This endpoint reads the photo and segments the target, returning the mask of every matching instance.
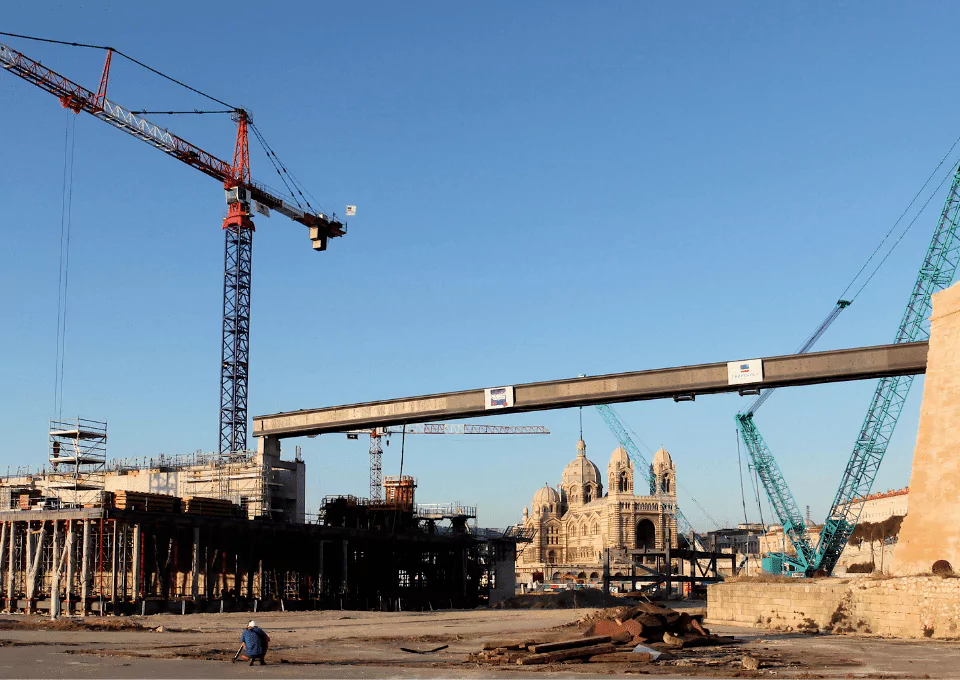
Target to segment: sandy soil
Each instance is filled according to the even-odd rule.
[[[174,678],[280,677],[353,678],[595,677],[599,675],[649,674],[661,677],[786,677],[811,678],[918,677],[960,677],[960,643],[937,641],[899,641],[847,636],[813,636],[717,627],[713,632],[740,637],[744,642],[736,647],[700,648],[673,662],[636,666],[599,664],[493,667],[464,662],[466,655],[479,649],[483,640],[509,638],[538,630],[538,638],[560,639],[577,635],[571,624],[592,610],[485,610],[395,613],[333,611],[259,614],[255,619],[273,638],[265,667],[229,662],[239,647],[239,636],[250,614],[167,615],[89,620],[107,629],[95,630],[66,621],[51,625],[38,617],[0,616],[0,677],[103,678],[165,677]],[[761,671],[745,672],[735,662],[747,652],[762,659]],[[429,654],[410,654],[399,648],[429,650],[442,645],[448,648]],[[151,630],[163,626],[164,633]]]

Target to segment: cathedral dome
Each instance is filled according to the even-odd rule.
[[[626,450],[622,446],[618,446],[611,455],[610,466],[615,467],[632,467],[632,463]]]
[[[552,504],[558,504],[560,501],[560,497],[558,492],[547,484],[542,487],[534,494],[533,503],[534,507]]]
[[[581,485],[589,483],[599,484],[601,481],[600,471],[596,465],[585,456],[586,445],[582,439],[578,442],[577,449],[577,457],[565,467],[561,479],[561,485],[564,486],[572,484],[577,484]]]
[[[663,447],[655,453],[653,461],[653,466],[659,468],[670,468],[673,464],[671,455]]]

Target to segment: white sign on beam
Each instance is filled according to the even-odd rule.
[[[503,386],[505,387],[485,388],[484,393],[485,398],[484,407],[487,410],[505,408],[509,408],[514,406],[514,386]]]
[[[736,385],[758,383],[763,382],[763,364],[761,359],[727,362],[728,376],[728,385]]]

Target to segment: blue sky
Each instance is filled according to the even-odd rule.
[[[947,3],[811,6],[805,3],[277,3],[269,14],[252,2],[220,6],[169,1],[161,19],[143,4],[17,4],[5,8],[2,30],[116,47],[221,99],[249,108],[273,148],[328,211],[359,205],[348,235],[317,255],[301,227],[279,216],[259,220],[254,242],[250,415],[416,394],[791,352],[810,333],[955,139],[960,95],[952,84],[957,6]],[[77,118],[64,412],[108,420],[112,456],[142,456],[216,448],[224,204],[218,183],[86,115]],[[3,358],[0,466],[43,463],[53,399],[65,113],[53,97],[9,74],[0,74],[0,138],[4,247],[0,252],[0,354]],[[506,417],[492,422],[547,425],[551,437],[409,437],[403,471],[418,476],[421,502],[461,501],[479,505],[481,525],[515,522],[539,484],[554,483],[576,450],[578,412],[569,410]],[[738,396],[715,396],[689,404],[655,402],[621,405],[620,412],[650,447],[666,446],[677,462],[681,507],[700,529],[715,527],[691,499],[722,525],[743,520],[733,416],[744,403]],[[829,506],[874,386],[868,382],[781,390],[757,418],[801,506],[820,519]],[[819,344],[822,349],[890,342],[942,203],[938,194],[871,285]],[[309,506],[331,493],[367,493],[367,443],[329,435],[298,441],[308,462]],[[207,103],[121,60],[115,61],[109,96],[131,108],[197,108]],[[95,90],[102,54],[11,39],[3,41]],[[907,484],[922,385],[918,379],[875,489]],[[226,117],[155,117],[173,131],[225,159],[232,153],[234,128]],[[589,454],[603,469],[616,442],[594,410],[586,409],[583,428]],[[278,186],[264,154],[253,147],[253,177]],[[399,471],[399,440],[384,456],[387,475]],[[757,519],[756,502],[748,490],[748,515]]]

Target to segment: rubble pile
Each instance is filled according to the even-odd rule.
[[[601,607],[609,607],[624,603],[624,599],[613,595],[605,595],[601,590],[589,588],[587,589],[562,591],[558,593],[543,593],[519,595],[492,605],[493,609],[567,609]],[[632,604],[636,600],[627,600]]]
[[[481,651],[469,654],[466,661],[480,664],[501,665],[515,664],[524,665],[559,663],[646,663],[675,659],[678,652],[684,648],[726,645],[738,643],[735,638],[712,635],[701,623],[705,614],[698,611],[693,613],[681,612],[653,603],[640,603],[633,606],[623,606],[599,610],[579,620],[576,625],[581,631],[580,637],[556,641],[546,641],[533,633],[525,639],[490,641],[483,643]]]

